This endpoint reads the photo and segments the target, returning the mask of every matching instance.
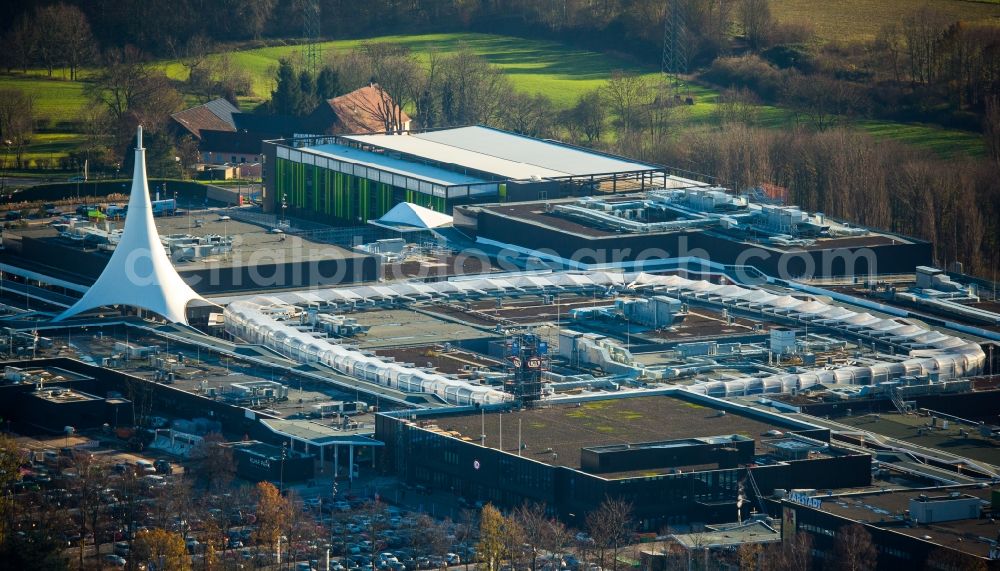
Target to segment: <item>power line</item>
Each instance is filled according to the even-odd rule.
[[[304,0],[302,4],[303,34],[305,42],[303,52],[303,62],[307,70],[315,77],[319,68],[319,62],[321,58],[320,33],[320,18],[321,10],[319,0]]]
[[[680,82],[679,75],[688,72],[688,38],[686,21],[685,6],[682,0],[667,0],[664,15],[663,50],[661,64],[661,72],[666,76],[672,76],[675,85]]]

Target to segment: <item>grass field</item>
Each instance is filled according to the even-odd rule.
[[[0,77],[0,88],[10,88],[22,90],[34,98],[34,108],[37,116],[49,118],[53,124],[66,121],[75,121],[80,114],[81,109],[85,106],[87,101],[83,91],[85,83],[79,82],[64,81],[59,79],[50,79],[40,75],[30,75],[26,76],[6,76]]]
[[[883,25],[892,22],[899,22],[902,15],[927,7],[944,15],[952,20],[960,19],[969,20],[1000,19],[1000,0],[849,0],[772,0],[772,13],[782,22],[806,23],[812,26],[821,41],[872,40]]]
[[[953,129],[947,129],[934,125],[914,123],[903,123],[873,119],[852,121],[849,125],[862,130],[877,138],[896,141],[931,151],[944,158],[968,156],[979,157],[985,155],[986,151],[983,139],[978,133]],[[697,85],[691,85],[683,91],[694,98],[696,104],[686,108],[681,120],[684,124],[708,126],[715,124],[719,93],[711,89]],[[774,129],[787,128],[795,124],[797,119],[794,112],[786,108],[770,105],[759,105],[757,109],[756,124],[762,127]]]
[[[560,107],[571,106],[583,93],[601,86],[615,69],[627,69],[655,76],[656,68],[639,66],[634,62],[623,58],[570,47],[560,43],[495,35],[466,33],[452,33],[409,36],[388,36],[367,40],[342,40],[321,43],[323,57],[352,50],[364,41],[386,42],[407,47],[425,64],[433,53],[443,57],[467,49],[503,69],[518,90],[530,93],[540,92],[549,96]],[[252,73],[255,97],[266,99],[274,86],[273,73],[282,58],[294,57],[303,49],[298,46],[280,46],[233,52],[229,54],[230,59]],[[164,62],[163,67],[168,75],[179,80],[186,79],[186,70],[176,62]]]
[[[894,140],[935,152],[942,157],[985,156],[986,150],[982,136],[972,132],[950,129],[944,129],[933,125],[917,124],[906,124],[888,121],[870,120],[865,120],[854,123],[857,127],[878,138]]]
[[[49,132],[42,132],[34,135],[30,146],[24,156],[25,160],[57,160],[65,156],[71,151],[83,142],[83,136],[75,133]]]
[[[408,47],[425,63],[433,53],[443,57],[467,49],[503,69],[519,91],[546,94],[560,108],[570,107],[584,93],[602,86],[615,69],[624,69],[640,73],[652,80],[658,80],[656,70],[622,57],[578,49],[560,43],[484,34],[453,33],[409,36],[388,36],[366,40],[392,43]],[[52,79],[38,70],[25,75],[0,76],[0,86],[25,90],[34,97],[37,115],[49,118],[53,126],[77,119],[86,102],[83,82],[66,81],[58,71]],[[871,120],[859,122],[858,126],[877,137],[897,140],[935,151],[943,156],[982,155],[985,147],[976,133],[944,129],[929,125],[907,124]],[[273,74],[281,58],[293,57],[302,49],[297,46],[280,46],[232,52],[228,55],[233,63],[249,71],[253,79],[254,96],[240,101],[245,111],[267,99],[273,87]],[[685,90],[696,102],[681,115],[681,125],[709,125],[714,123],[718,92],[700,85],[690,85]],[[80,140],[72,134],[41,133],[28,150],[29,158],[59,159]],[[811,0],[775,0],[777,12],[816,16],[817,23],[825,22],[818,15],[832,5],[871,6],[877,0],[834,0],[822,5]],[[794,115],[785,108],[761,105],[758,115],[759,123],[768,128],[784,128],[795,122]],[[365,40],[342,40],[322,43],[323,57],[349,51]],[[956,0],[939,0],[940,4],[968,8],[970,12],[986,10],[1000,13],[1000,4],[978,4]],[[181,81],[186,80],[186,70],[177,60],[158,63],[171,78]],[[198,99],[186,94],[186,104],[195,105]],[[918,0],[899,0],[917,5]],[[81,74],[85,79],[89,73],[85,69]]]

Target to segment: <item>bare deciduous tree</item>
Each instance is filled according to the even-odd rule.
[[[870,571],[875,568],[877,561],[877,553],[870,534],[861,524],[852,524],[837,529],[834,553],[838,568],[844,571]]]
[[[634,73],[617,70],[612,72],[611,76],[603,88],[603,97],[611,109],[617,121],[619,128],[619,134],[623,135],[637,130],[639,126],[640,112],[642,106],[648,102],[650,92],[648,83],[644,77]]]
[[[154,132],[165,123],[170,114],[180,108],[184,101],[164,73],[145,62],[142,53],[130,46],[120,50],[112,50],[106,54],[105,65],[86,89],[92,100],[106,106],[120,134],[133,132],[135,123],[140,123]]]
[[[33,132],[34,104],[31,96],[17,89],[0,89],[0,146],[5,147],[14,153],[16,167],[20,169],[25,146],[30,142]],[[6,151],[4,158],[6,161]]]
[[[573,108],[563,114],[563,124],[573,133],[578,133],[585,137],[587,144],[592,145],[600,141],[604,130],[606,119],[606,114],[599,89],[583,94]]]
[[[547,515],[545,504],[534,504],[526,502],[514,510],[511,517],[523,531],[526,543],[529,547],[530,567],[532,571],[537,568],[537,560],[539,553],[543,551],[553,554],[561,553],[570,541],[570,533],[563,523]]]
[[[470,509],[462,509],[455,523],[454,531],[456,542],[468,545],[477,538],[478,530],[477,512]],[[466,557],[464,561],[466,571],[469,571],[472,562],[470,557]]]
[[[24,455],[20,450],[16,441],[7,436],[0,436],[0,491],[5,492],[0,495],[0,543],[6,541],[10,530],[9,525],[14,513],[15,503],[10,495],[6,493],[15,482],[19,481],[21,477],[20,468],[24,461]]]
[[[735,123],[741,123],[747,125],[754,125],[757,121],[760,101],[756,94],[744,87],[742,88],[725,90],[719,97],[719,101],[716,112],[720,124]]]
[[[751,47],[756,50],[766,47],[769,39],[769,35],[774,25],[774,19],[770,7],[770,0],[742,0],[739,9],[739,20],[743,30],[744,36]]]
[[[426,514],[422,514],[417,517],[410,540],[414,547],[423,549],[432,555],[442,555],[448,551],[450,543],[447,537],[447,530],[438,522]],[[456,540],[458,540],[458,533],[456,533]]]
[[[487,124],[498,124],[506,94],[512,90],[509,80],[503,72],[469,50],[464,50],[456,54],[442,59],[440,63],[441,75],[441,94],[439,98],[441,110],[441,125],[448,126],[482,123]]]
[[[586,519],[587,527],[599,551],[602,567],[608,567],[605,557],[609,548],[611,551],[611,568],[616,571],[618,567],[618,555],[621,548],[626,544],[633,530],[632,511],[632,503],[623,500],[607,497],[597,509],[587,514]]]
[[[251,0],[241,3],[243,10],[243,19],[254,40],[259,40],[264,29],[277,3],[277,0]]]
[[[72,491],[77,499],[78,504],[79,532],[81,538],[86,537],[88,531],[93,534],[94,538],[95,549],[99,552],[102,541],[100,526],[107,512],[108,499],[102,496],[102,491],[108,486],[110,470],[108,465],[102,458],[86,452],[78,452],[73,455],[72,468],[77,475],[72,481]],[[79,547],[79,565],[83,566],[85,551],[85,541],[81,539]]]
[[[737,551],[737,558],[740,571],[757,571],[760,567],[760,561],[763,550],[759,543],[743,543]]]
[[[514,132],[534,137],[548,137],[552,134],[555,111],[552,101],[543,94],[530,95],[515,92],[508,94],[502,113],[502,123],[503,127]]]
[[[27,14],[22,14],[6,34],[0,47],[0,54],[8,71],[15,68],[21,69],[23,73],[27,73],[28,68],[32,66],[36,53],[36,38],[38,31]]]
[[[220,433],[209,433],[190,452],[191,467],[197,481],[208,488],[218,490],[226,488],[232,480],[235,474],[235,463],[232,449],[222,445],[226,441]]]
[[[931,552],[928,557],[924,569],[939,571],[986,571],[988,567],[986,563],[980,558],[954,549],[940,548]]]
[[[986,140],[986,144],[989,155],[997,166],[1000,166],[1000,97],[995,96],[987,100],[983,126],[984,136]]]

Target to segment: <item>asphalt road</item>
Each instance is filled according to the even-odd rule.
[[[42,178],[14,177],[0,177],[0,192],[5,193],[15,189],[22,189],[44,184],[50,184],[52,181]]]

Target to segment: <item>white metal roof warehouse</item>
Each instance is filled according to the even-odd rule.
[[[481,184],[489,181],[429,165],[416,163],[380,153],[365,151],[339,144],[322,144],[306,148],[311,152],[324,156],[342,161],[379,169],[397,174],[417,177],[444,186],[475,184]]]
[[[703,186],[707,184],[685,177],[699,175],[577,147],[556,141],[539,139],[484,126],[471,126],[397,134],[318,135],[264,142],[264,211],[287,208],[289,215],[339,224],[356,224],[379,218],[397,203],[408,202],[449,214],[454,205],[494,201],[505,202],[577,196],[600,192]]]
[[[443,163],[449,163],[473,170],[490,173],[504,179],[523,180],[533,178],[556,178],[658,170],[658,166],[635,162],[574,147],[553,141],[537,139],[483,126],[463,127],[416,133],[401,137],[394,135],[358,135],[345,138],[369,145]]]

